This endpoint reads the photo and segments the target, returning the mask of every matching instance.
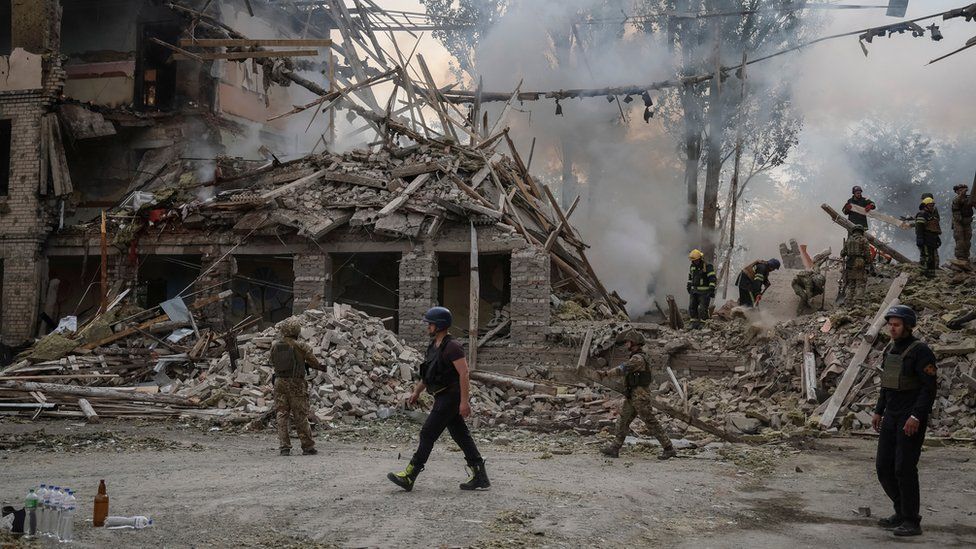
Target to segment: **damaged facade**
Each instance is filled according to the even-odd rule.
[[[329,67],[329,48],[318,47],[315,55],[259,63],[257,59],[233,59],[240,47],[213,54],[200,53],[193,40],[205,36],[219,39],[187,11],[209,7],[208,16],[255,36],[325,44],[333,23],[324,9],[298,15],[270,2],[188,2],[180,8],[153,0],[81,0],[5,1],[11,12],[10,52],[0,62],[7,73],[0,83],[0,139],[9,167],[0,204],[0,270],[3,344],[16,347],[50,331],[62,317],[92,318],[103,299],[131,287],[133,302],[146,309],[180,294],[190,300],[230,289],[233,297],[207,306],[200,316],[213,329],[229,328],[242,319],[258,315],[265,325],[309,309],[344,302],[382,319],[408,341],[418,345],[427,339],[421,314],[436,302],[451,307],[460,327],[468,327],[472,249],[478,254],[478,332],[510,336],[495,351],[502,363],[521,364],[525,348],[542,348],[549,334],[552,295],[584,301],[605,318],[623,312],[623,302],[603,289],[581,251],[585,246],[569,223],[545,212],[558,207],[529,176],[522,163],[485,148],[428,142],[401,147],[392,142],[378,151],[310,154],[288,136],[287,119],[273,116],[319,97],[278,77],[279,61],[328,83],[329,73],[352,76],[353,66]],[[102,286],[100,240],[103,210],[105,216],[107,292]],[[272,56],[247,48],[257,58]]]

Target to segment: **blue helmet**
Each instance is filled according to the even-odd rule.
[[[450,310],[444,307],[437,306],[429,309],[423,316],[423,320],[430,324],[434,324],[438,330],[443,330],[449,328],[453,322],[453,316]]]
[[[768,264],[771,269],[775,270],[780,268],[781,264],[779,260],[775,258],[774,258],[767,260],[767,266]]]
[[[892,318],[901,318],[907,327],[911,328],[915,326],[917,322],[917,316],[915,311],[910,307],[903,305],[896,305],[889,308],[885,314],[885,319],[886,321]]]

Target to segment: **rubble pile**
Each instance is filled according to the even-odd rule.
[[[690,407],[702,418],[748,434],[758,433],[763,428],[786,432],[813,427],[852,357],[866,326],[874,315],[887,285],[877,284],[870,289],[863,305],[837,310],[832,315],[813,314],[777,324],[769,329],[759,329],[751,345],[743,346],[743,336],[757,331],[747,320],[739,319],[722,323],[700,333],[675,333],[663,328],[672,342],[682,338],[692,341],[686,348],[717,350],[721,348],[747,352],[743,372],[723,378],[695,378],[689,380],[687,402],[683,401],[668,383],[662,383],[659,389],[673,405]],[[922,279],[914,267],[904,267],[913,275],[900,300],[919,312],[919,321],[915,333],[932,347],[939,361],[939,389],[929,426],[930,435],[969,440],[976,438],[976,315],[976,279],[941,272],[935,280]],[[838,428],[845,431],[870,429],[871,419],[880,388],[880,366],[888,339],[883,330],[872,348],[838,418]],[[802,392],[801,375],[804,336],[809,336],[817,367],[817,399],[807,403]],[[960,323],[953,320],[969,317],[967,321]]]
[[[303,326],[300,339],[308,344],[324,370],[310,370],[310,406],[320,420],[329,421],[340,417],[370,419],[388,417],[390,407],[394,409],[422,359],[420,353],[405,344],[392,332],[384,328],[381,320],[347,306],[338,305],[330,308],[308,310],[295,317]],[[240,357],[234,369],[229,352],[211,360],[209,368],[185,382],[175,381],[170,390],[181,396],[198,399],[205,406],[234,411],[241,417],[263,415],[273,410],[272,370],[268,355],[278,331],[273,327],[260,332],[239,336]]]

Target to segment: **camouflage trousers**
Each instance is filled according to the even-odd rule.
[[[845,278],[845,295],[853,301],[860,301],[864,296],[866,288],[867,273],[865,269],[858,269],[850,268],[846,271]]]
[[[963,261],[969,261],[971,251],[972,235],[972,225],[956,224],[953,228],[955,247],[955,259]]]
[[[650,403],[650,394],[646,388],[635,388],[630,398],[625,399],[616,427],[614,445],[618,448],[622,447],[626,438],[630,432],[630,425],[636,417],[640,417],[651,433],[661,444],[663,449],[668,449],[673,447],[670,439],[657,419]]]
[[[307,383],[304,378],[277,378],[274,387],[274,394],[277,429],[280,449],[290,449],[291,445],[289,433],[289,420],[293,420],[303,450],[313,448],[314,443],[308,418],[309,401]]]
[[[794,280],[791,284],[795,294],[800,298],[797,307],[797,315],[805,314],[816,310],[817,308],[814,302],[816,296],[813,295],[813,291],[799,282]]]

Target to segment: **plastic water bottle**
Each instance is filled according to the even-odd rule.
[[[44,515],[41,528],[41,535],[47,537],[51,536],[52,530],[52,521],[56,514],[54,503],[59,487],[51,485],[48,488],[44,501]]]
[[[36,536],[37,528],[37,514],[38,498],[34,488],[31,488],[25,498],[24,507],[26,514],[26,519],[25,531],[28,537],[32,537]]]
[[[76,509],[74,505],[72,505],[65,508],[62,515],[62,524],[58,539],[62,542],[69,542],[73,541],[73,519]]]
[[[108,516],[105,522],[105,528],[128,528],[141,529],[149,527],[153,525],[153,521],[149,518],[145,516],[134,516],[130,517],[114,516]]]
[[[57,538],[61,515],[63,501],[66,494],[63,488],[59,487],[55,487],[55,491],[51,500],[51,512],[48,524],[48,535],[53,538]]]
[[[76,506],[76,498],[74,495],[74,491],[69,489],[63,501],[61,515],[59,523],[58,535],[58,539],[62,541],[70,541],[73,534],[73,517]]]
[[[44,521],[46,517],[45,499],[47,499],[48,489],[46,484],[40,484],[39,488],[36,493],[38,498],[37,518],[38,522],[37,527],[38,531],[38,535],[43,535]]]

